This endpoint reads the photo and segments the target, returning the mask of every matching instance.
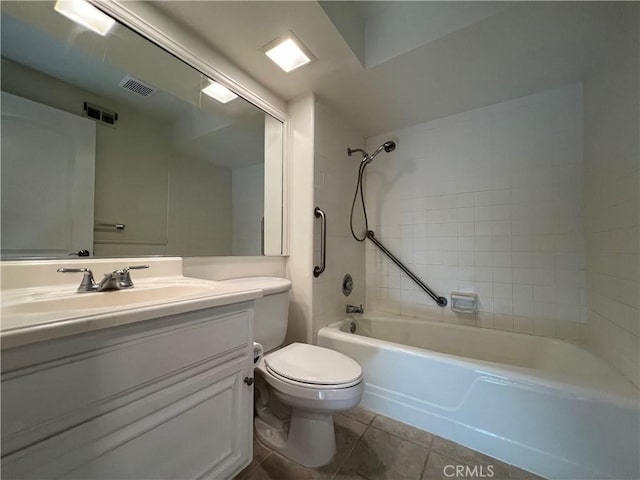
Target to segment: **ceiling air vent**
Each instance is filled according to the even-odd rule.
[[[83,116],[92,119],[101,124],[116,128],[116,124],[118,120],[118,114],[115,112],[96,105],[85,102],[83,104]]]
[[[144,97],[149,97],[156,93],[158,89],[146,83],[136,79],[128,75],[127,75],[117,84],[121,87],[124,88]]]

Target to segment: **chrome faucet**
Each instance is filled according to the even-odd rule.
[[[361,303],[360,306],[356,306],[347,304],[346,307],[346,313],[349,314],[362,314],[364,313],[364,309]]]
[[[59,268],[57,271],[61,273],[85,273],[77,291],[79,293],[98,292],[118,290],[134,287],[129,271],[133,269],[145,269],[150,267],[147,265],[139,265],[137,266],[127,266],[104,275],[103,279],[98,283],[95,282],[92,271],[87,268]]]

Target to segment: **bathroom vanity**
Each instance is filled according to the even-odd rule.
[[[3,300],[2,401],[2,471],[6,478],[98,478],[121,479],[229,478],[250,462],[252,453],[253,365],[252,353],[254,300],[262,295],[261,291],[227,287],[215,282],[186,279],[175,273],[182,267],[180,259],[157,259],[129,292],[75,294],[81,301],[91,302],[92,295],[99,307],[47,313],[52,318],[61,317],[49,323],[42,321],[43,312],[15,314],[16,298],[29,293],[31,300],[23,304],[33,306],[38,295],[52,296],[64,289],[74,290],[74,285],[39,286],[9,290],[7,296],[13,303]],[[181,281],[192,285],[201,283],[191,296],[164,299],[156,292],[146,301],[124,305],[99,306],[108,298],[138,290],[138,296],[143,299],[145,290],[158,290],[158,285],[179,285]],[[55,262],[38,262],[45,278]],[[153,267],[169,275],[153,278]],[[3,264],[3,281],[10,276]],[[201,290],[208,284],[210,292]]]

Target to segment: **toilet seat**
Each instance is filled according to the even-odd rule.
[[[362,379],[362,370],[359,364],[342,353],[332,350],[307,344],[293,343],[265,357],[265,362],[268,372],[287,383],[312,388],[326,389],[345,388],[358,384]]]
[[[265,364],[264,357],[255,368],[261,372],[264,379],[274,390],[283,394],[306,401],[313,401],[328,405],[334,401],[345,401],[357,396],[361,396],[364,388],[364,382],[362,378],[356,383],[348,387],[305,384],[291,380],[271,372]]]
[[[350,382],[342,384],[329,385],[325,384],[316,384],[301,382],[297,380],[289,378],[274,371],[267,365],[266,370],[269,374],[281,381],[292,386],[296,386],[304,388],[307,388],[319,390],[340,389],[348,388],[358,384],[362,381],[362,376]]]

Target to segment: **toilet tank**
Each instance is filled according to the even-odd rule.
[[[254,341],[263,345],[265,353],[280,346],[284,341],[288,325],[289,293],[291,286],[291,281],[286,279],[274,277],[243,277],[224,281],[239,284],[251,289],[262,289],[263,297],[255,300],[254,331]]]

